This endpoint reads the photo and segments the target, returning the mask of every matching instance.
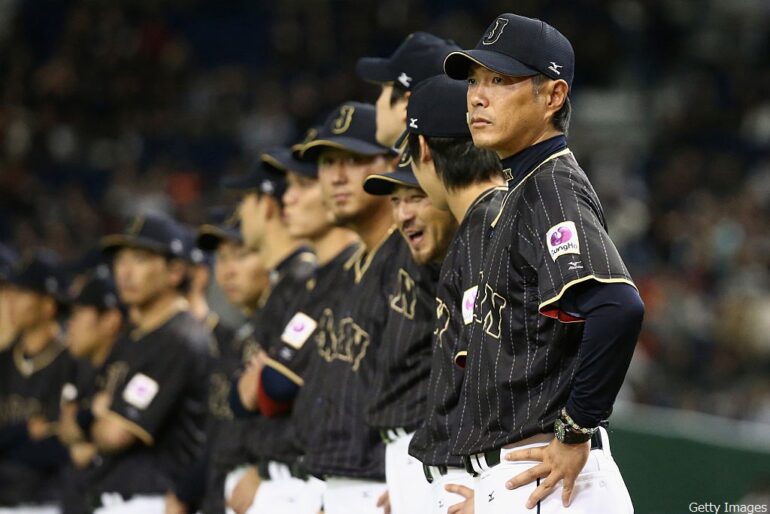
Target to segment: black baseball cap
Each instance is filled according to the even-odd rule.
[[[411,168],[412,167],[401,167],[395,171],[389,173],[379,174],[374,174],[367,177],[364,182],[363,187],[366,192],[372,195],[380,196],[392,194],[396,187],[407,187],[411,188],[422,189]]]
[[[224,188],[239,191],[245,194],[251,192],[257,192],[274,197],[280,201],[286,189],[286,182],[284,173],[278,173],[270,166],[266,165],[262,159],[259,159],[248,173],[242,175],[226,177],[222,179],[222,185]]]
[[[289,171],[293,172],[306,177],[313,178],[318,178],[318,168],[317,161],[301,160],[297,158],[291,148],[285,147],[276,147],[260,153],[260,158],[265,166],[272,168],[277,173],[284,174]]]
[[[408,148],[405,144],[410,134],[462,139],[470,139],[471,135],[467,121],[467,105],[466,100],[467,84],[463,81],[452,79],[443,74],[424,80],[413,90],[407,109],[407,124],[406,129],[396,142],[395,147],[402,149],[400,166],[408,164]]]
[[[455,51],[459,51],[460,47],[453,40],[443,39],[426,32],[416,32],[409,35],[405,39],[389,58],[364,57],[358,60],[356,67],[356,74],[364,81],[376,83],[391,83],[398,84],[406,90],[411,90],[424,79],[439,74],[443,72],[442,65],[447,55]]]
[[[50,296],[60,301],[66,298],[67,287],[64,275],[61,270],[61,263],[57,254],[49,250],[39,250],[28,260],[22,263],[20,268],[16,269],[8,278],[8,282],[19,288]]]
[[[117,292],[115,284],[108,269],[104,268],[97,268],[94,272],[90,274],[78,293],[70,298],[68,302],[71,305],[82,305],[95,307],[100,310],[123,309],[123,306],[120,301]]]
[[[184,228],[176,221],[164,215],[158,214],[143,214],[135,217],[128,223],[124,232],[120,234],[114,234],[103,237],[100,242],[103,252],[110,257],[121,248],[135,248],[147,250],[156,253],[189,261],[189,248],[185,243],[186,234]]]
[[[575,58],[572,46],[567,38],[552,26],[540,20],[507,13],[498,16],[490,25],[474,49],[451,52],[444,62],[445,74],[456,79],[467,79],[470,65],[474,63],[502,74],[515,77],[536,75],[541,73],[554,80],[564,79],[571,89],[574,75]]]
[[[317,132],[316,138],[301,146],[300,153],[302,159],[317,160],[321,150],[325,148],[334,148],[344,150],[358,155],[367,156],[386,155],[391,153],[390,149],[378,143],[376,139],[376,111],[374,105],[357,102],[346,102],[331,112],[324,123]]]
[[[210,265],[211,261],[210,255],[197,245],[197,239],[198,231],[196,227],[184,223],[180,223],[180,227],[184,236],[182,240],[184,246],[183,259],[193,265]]]
[[[0,243],[0,282],[6,281],[12,273],[18,257],[15,251],[5,244]]]
[[[223,208],[210,210],[208,223],[201,225],[198,229],[197,242],[197,246],[202,249],[208,251],[215,251],[223,241],[230,241],[240,245],[244,243],[240,229],[240,220],[237,213],[231,209]]]

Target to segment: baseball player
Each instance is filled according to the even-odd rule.
[[[69,460],[66,449],[55,437],[55,421],[59,416],[62,391],[65,384],[73,380],[75,370],[73,362],[65,350],[57,317],[66,289],[59,271],[61,261],[51,252],[38,252],[18,270],[9,276],[12,315],[18,330],[17,338],[10,347],[0,352],[0,506],[11,507],[13,512],[58,512],[57,502],[61,483],[59,472]]]
[[[257,407],[263,415],[273,416],[282,414],[293,407],[292,403],[298,392],[310,380],[311,373],[319,373],[319,367],[313,357],[317,352],[311,338],[326,309],[334,305],[347,292],[346,287],[350,280],[351,270],[346,265],[358,249],[358,237],[350,230],[335,226],[328,210],[323,203],[317,175],[318,164],[301,162],[294,158],[290,149],[276,149],[263,154],[262,158],[287,176],[287,189],[283,196],[286,227],[291,236],[309,241],[318,258],[318,267],[297,296],[295,304],[286,311],[287,316],[279,323],[283,327],[279,340],[269,345],[260,378]],[[270,512],[298,514],[316,514],[321,509],[324,483],[315,477],[307,475],[301,455],[295,464],[283,472],[284,478],[269,503]],[[301,453],[305,433],[314,431],[316,419],[307,417],[303,409],[292,410],[290,436]],[[285,466],[274,462],[275,472]],[[261,493],[256,496],[260,502]]]
[[[364,188],[369,194],[389,196],[395,222],[411,253],[406,260],[398,263],[398,283],[394,293],[389,296],[391,311],[383,330],[382,343],[379,349],[372,397],[367,407],[367,421],[380,431],[386,443],[386,477],[392,513],[424,512],[430,505],[430,486],[424,479],[421,462],[408,454],[408,448],[416,429],[424,420],[430,367],[431,341],[434,328],[436,286],[441,264],[458,225],[448,211],[435,208],[422,190],[407,164],[392,173],[371,175],[365,181]]]
[[[0,351],[6,348],[12,343],[15,338],[16,334],[15,324],[10,313],[10,289],[7,282],[8,278],[11,274],[14,265],[17,259],[15,252],[9,247],[0,243]]]
[[[205,433],[205,412],[208,376],[208,349],[212,344],[210,331],[187,311],[187,303],[183,296],[185,275],[183,231],[176,222],[163,216],[141,215],[132,220],[124,233],[107,236],[101,240],[103,251],[112,258],[114,274],[120,298],[132,311],[132,326],[115,344],[97,380],[103,387],[94,397],[91,408],[94,418],[87,431],[99,454],[89,469],[88,499],[98,513],[163,513],[165,508],[164,493],[176,490],[187,469],[201,456]]]
[[[66,346],[70,354],[79,360],[78,376],[74,382],[66,385],[63,397],[67,402],[62,406],[57,432],[59,439],[67,446],[72,464],[66,475],[65,487],[62,495],[64,514],[79,514],[92,510],[85,500],[88,475],[87,469],[97,454],[97,448],[90,439],[89,430],[94,418],[91,408],[95,394],[104,387],[102,369],[124,327],[125,315],[123,306],[119,302],[118,295],[108,268],[99,267],[81,275],[83,279],[79,291],[68,301],[69,309],[66,337]]]
[[[204,514],[218,514],[224,512],[224,486],[227,473],[244,462],[244,439],[251,431],[250,422],[235,419],[230,404],[232,389],[231,377],[257,353],[259,348],[254,337],[254,329],[252,320],[246,321],[238,330],[234,330],[220,321],[213,311],[207,316],[213,328],[215,345],[208,349],[214,364],[209,380],[206,458],[203,462],[206,467],[204,493],[200,509]],[[214,274],[216,282],[229,302],[240,309],[249,318],[253,318],[263,294],[268,286],[268,274],[258,253],[244,246],[237,216],[231,213],[218,216],[214,213],[211,222],[198,228],[197,244],[200,249],[214,252]]]
[[[465,472],[460,458],[450,454],[451,437],[457,430],[459,412],[457,408],[463,377],[461,368],[455,365],[455,355],[466,349],[464,329],[473,319],[473,306],[478,286],[478,277],[490,232],[489,225],[496,214],[506,191],[499,160],[493,152],[474,147],[466,120],[466,84],[441,75],[427,79],[417,86],[410,97],[407,116],[412,122],[397,146],[403,146],[402,163],[411,166],[417,179],[435,207],[449,211],[460,224],[443,263],[438,285],[432,360],[425,423],[417,430],[409,448],[410,454],[420,460],[425,477],[432,485],[430,512],[445,513],[451,507],[464,499],[446,489],[456,489],[458,485],[471,486],[471,477]]]
[[[356,66],[356,73],[362,80],[380,85],[381,91],[376,103],[377,142],[391,148],[406,127],[406,108],[411,91],[421,80],[443,73],[442,65],[445,58],[449,53],[460,49],[453,41],[442,39],[425,32],[416,32],[409,35],[405,39],[389,58],[367,57],[359,59]]]
[[[247,248],[258,249],[264,265],[269,271],[270,283],[254,320],[255,338],[262,350],[268,351],[272,343],[279,340],[283,325],[279,322],[300,293],[316,267],[316,259],[311,249],[288,233],[283,216],[282,197],[286,188],[286,178],[261,160],[253,171],[245,177],[226,179],[225,186],[243,193],[239,208],[242,235]],[[228,478],[228,505],[239,514],[251,508],[255,511],[264,511],[266,505],[279,502],[284,489],[282,481],[292,478],[290,473],[280,472],[292,469],[299,456],[299,451],[290,435],[290,417],[286,415],[270,417],[258,415],[257,406],[261,365],[254,357],[240,377],[232,397],[235,415],[243,417],[253,417],[254,427],[246,438],[248,454],[254,465],[237,471]]]
[[[461,405],[460,426],[453,443],[453,453],[463,456],[467,470],[475,475],[475,512],[480,513],[520,512],[537,507],[539,512],[633,512],[630,498],[610,452],[606,430],[600,426],[607,420],[627,369],[641,325],[644,305],[609,235],[601,205],[587,177],[568,148],[566,136],[570,114],[569,94],[574,73],[574,53],[568,40],[553,27],[541,21],[505,13],[495,18],[474,49],[450,54],[445,62],[446,73],[452,78],[468,80],[467,103],[470,128],[475,145],[496,151],[510,180],[509,189],[498,216],[491,222],[494,230],[484,258],[469,339]]]
[[[328,514],[353,512],[366,513],[382,512],[378,506],[386,503],[384,476],[384,447],[379,433],[365,423],[364,413],[371,390],[377,352],[389,309],[389,295],[398,276],[397,262],[403,262],[408,251],[402,237],[392,227],[391,208],[386,198],[368,195],[363,189],[364,179],[371,174],[384,172],[390,167],[392,159],[388,149],[375,140],[375,106],[348,101],[331,113],[313,141],[302,146],[301,153],[304,158],[318,161],[318,172],[323,198],[338,224],[354,231],[361,239],[362,247],[347,264],[352,277],[344,286],[344,297],[335,305],[324,309],[314,336],[318,373],[309,373],[296,399],[294,413],[305,417],[316,425],[303,435],[304,464],[310,474],[325,478],[324,511]]]
[[[426,394],[430,364],[432,317],[432,302],[441,261],[415,267],[412,257],[426,264],[421,252],[433,250],[432,244],[423,244],[423,249],[407,257],[403,264],[402,291],[410,282],[405,278],[415,279],[415,297],[420,299],[426,296],[430,298],[428,303],[417,301],[418,310],[425,308],[425,312],[417,312],[409,322],[402,320],[392,323],[383,339],[387,344],[383,345],[378,361],[382,363],[377,372],[374,389],[375,393],[368,407],[367,421],[380,430],[388,443],[386,455],[386,475],[392,508],[396,514],[421,511],[426,507],[414,501],[414,484],[421,484],[418,462],[408,455],[407,449],[411,435],[424,417]],[[443,61],[447,54],[459,49],[455,43],[424,32],[418,32],[409,35],[389,58],[366,57],[359,60],[356,69],[358,76],[364,80],[382,85],[376,105],[377,123],[377,139],[381,144],[392,147],[407,125],[406,112],[410,96],[419,83],[429,77],[441,74]],[[431,237],[447,235],[428,232],[421,235],[410,226],[407,242],[417,242],[418,236],[429,242]],[[397,190],[411,191],[428,203],[419,188],[402,188]],[[384,185],[386,195],[392,189],[391,185]],[[403,434],[399,437],[387,436],[388,430],[393,434]],[[452,221],[451,216],[444,213],[445,221]],[[416,494],[427,502],[427,494]],[[412,226],[413,220],[401,220]],[[417,205],[408,201],[402,205]],[[413,208],[401,212],[416,212]],[[441,244],[443,251],[448,239]],[[413,251],[419,247],[411,245]]]

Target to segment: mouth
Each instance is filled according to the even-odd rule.
[[[470,127],[478,129],[483,128],[492,125],[492,122],[486,118],[479,116],[473,116],[470,120]]]
[[[414,230],[416,231],[411,231],[404,234],[410,246],[414,248],[418,248],[424,240],[424,231],[420,230]]]
[[[336,205],[337,204],[342,204],[347,202],[351,195],[350,193],[335,193],[332,197]]]

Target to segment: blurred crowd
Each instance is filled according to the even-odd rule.
[[[24,254],[43,246],[73,260],[94,246],[100,235],[120,227],[123,219],[139,212],[156,211],[199,224],[218,190],[219,177],[248,169],[261,148],[294,141],[329,108],[348,98],[372,101],[378,91],[353,77],[354,60],[362,55],[387,55],[410,30],[425,29],[471,47],[489,18],[509,9],[508,3],[411,0],[365,3],[343,0],[260,2],[150,1],[120,2],[28,0],[0,2],[0,240]],[[763,0],[675,2],[660,0],[518,1],[516,12],[545,19],[559,28],[575,45],[577,64],[571,146],[594,183],[608,213],[610,231],[640,288],[648,310],[642,337],[623,397],[648,404],[690,409],[770,423],[770,124],[770,6]]]

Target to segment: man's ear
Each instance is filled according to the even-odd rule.
[[[187,276],[187,264],[182,260],[178,258],[174,258],[168,261],[168,276],[170,282],[174,288],[179,288]]]
[[[424,136],[419,134],[418,138],[420,150],[420,163],[427,163],[432,161],[432,157],[430,149]]]
[[[547,114],[551,116],[560,110],[566,102],[568,97],[569,87],[565,81],[560,79],[552,82],[548,90],[548,95]]]
[[[404,126],[406,126],[407,119],[407,109],[409,98],[411,95],[411,91],[407,91],[397,102],[396,107],[401,110],[401,121]]]

